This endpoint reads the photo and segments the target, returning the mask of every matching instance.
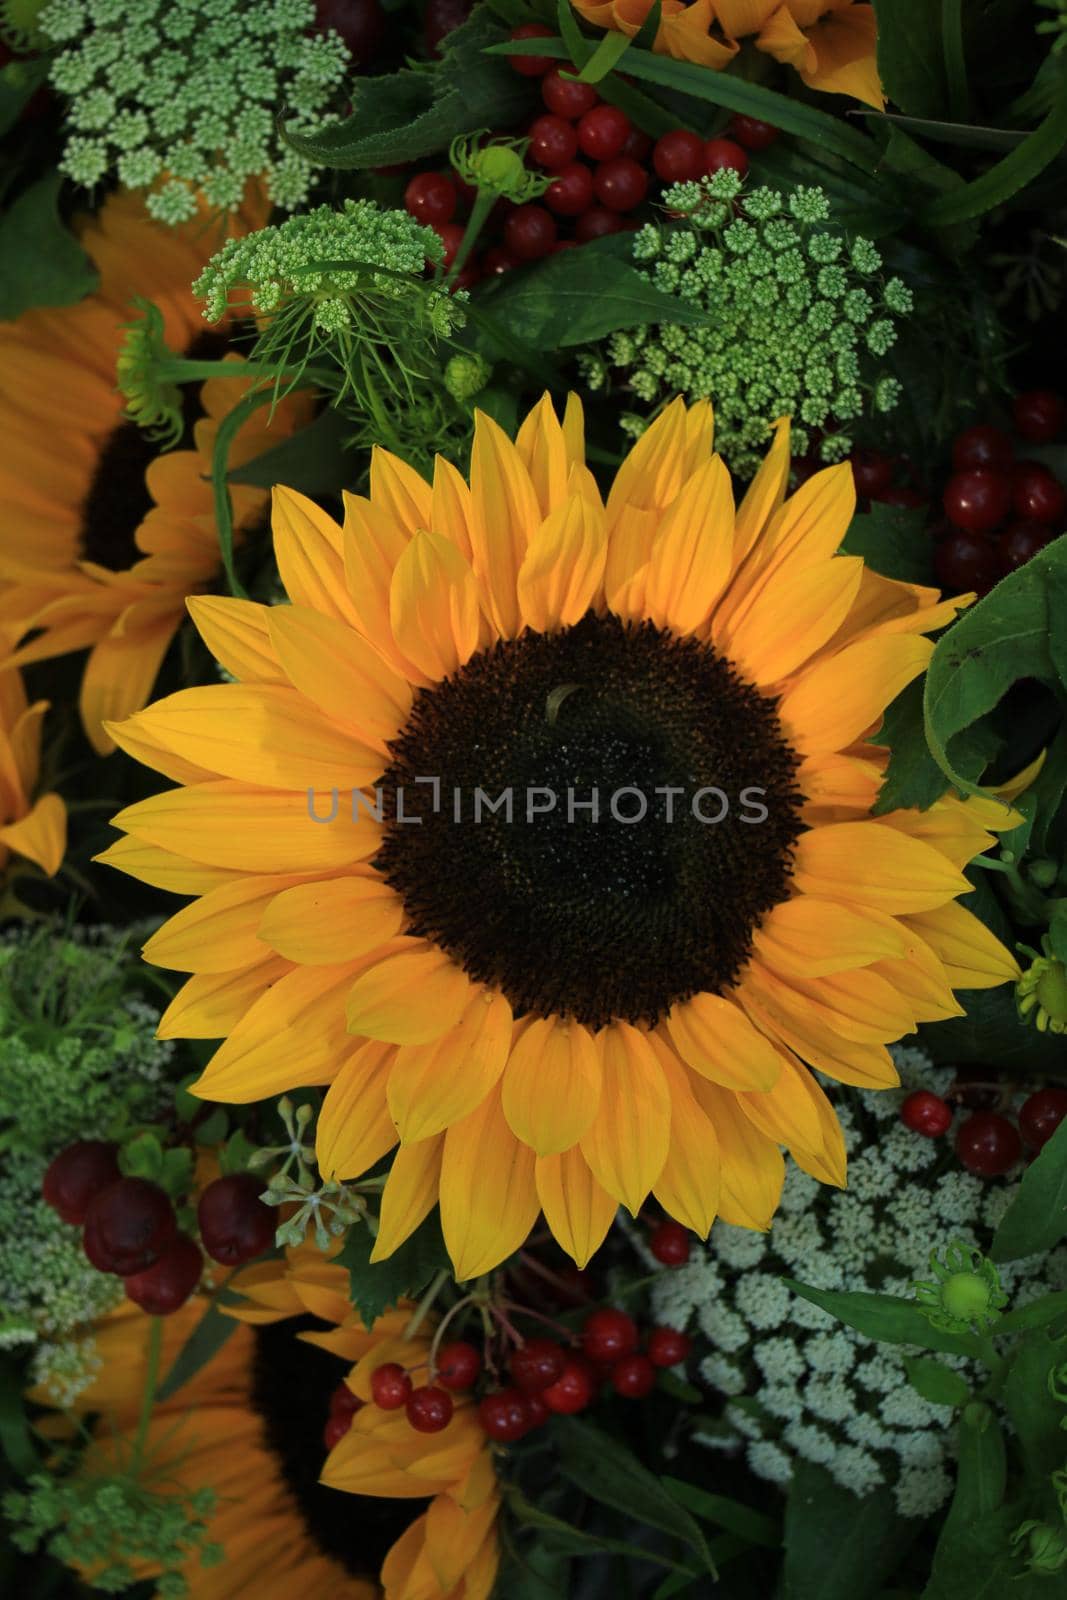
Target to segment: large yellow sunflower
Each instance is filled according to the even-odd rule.
[[[387,1414],[370,1404],[356,1414],[347,1437],[329,1453],[323,1439],[332,1393],[344,1381],[361,1400],[369,1397],[366,1374],[382,1360],[425,1361],[429,1341],[402,1339],[411,1308],[387,1314],[369,1333],[356,1324],[318,1333],[270,1324],[307,1313],[325,1322],[354,1323],[341,1269],[298,1256],[294,1264],[274,1263],[242,1275],[235,1286],[253,1297],[236,1315],[245,1323],[187,1384],[153,1408],[142,1451],[150,1482],[169,1494],[212,1490],[217,1498],[206,1537],[223,1551],[221,1560],[206,1568],[194,1554],[183,1571],[191,1600],[320,1600],[486,1600],[497,1572],[496,1481],[486,1441],[468,1401],[439,1435],[416,1434],[402,1413]],[[95,1330],[98,1375],[75,1403],[80,1416],[94,1416],[93,1439],[81,1469],[92,1475],[129,1462],[148,1374],[152,1319],[126,1301]],[[166,1373],[206,1308],[198,1295],[163,1322],[159,1373]],[[428,1501],[426,1510],[402,1502]]]
[[[317,1128],[323,1174],[355,1179],[401,1141],[384,1193],[376,1258],[389,1256],[439,1200],[443,1230],[459,1278],[485,1273],[519,1246],[541,1210],[557,1239],[581,1264],[600,1244],[620,1201],[635,1213],[651,1190],[670,1214],[705,1236],[716,1212],[740,1225],[768,1226],[784,1175],[780,1144],[820,1180],[844,1183],[844,1144],[831,1105],[809,1070],[868,1088],[897,1081],[886,1046],[924,1021],[960,1013],[951,988],[995,985],[1018,972],[1012,957],[955,898],[970,887],[960,870],[1012,816],[1000,800],[945,798],[930,810],[871,816],[885,758],[867,742],[888,703],[926,667],[933,646],[920,635],[948,621],[961,602],[879,576],[839,550],[855,507],[850,466],[825,469],[788,498],[788,420],[736,512],[729,473],[713,451],[711,407],[674,401],[628,453],[604,503],[585,464],[580,406],[572,399],[562,425],[546,396],[511,441],[487,416],[478,417],[469,485],[439,458],[432,487],[390,454],[374,452],[369,498],[347,497],[344,528],[299,494],[276,490],[273,539],[290,605],[273,608],[214,598],[190,602],[201,635],[239,682],[178,692],[112,730],[123,748],[182,785],[124,810],[114,821],[125,835],[102,859],[153,884],[200,897],[148,941],[147,959],[192,974],[162,1019],[161,1034],[224,1039],[195,1088],[212,1101],[252,1101],[300,1085],[328,1085]]]
[[[653,46],[655,52],[722,71],[739,51],[739,40],[753,36],[756,48],[795,68],[805,85],[817,91],[848,94],[880,109],[884,102],[876,62],[877,23],[873,6],[853,0],[693,0],[664,0],[660,23]],[[588,23],[633,36],[639,32],[652,10],[652,0],[571,0],[575,8]]]
[[[141,197],[119,192],[81,230],[81,242],[100,272],[98,291],[72,308],[33,310],[0,327],[0,623],[17,638],[29,636],[7,663],[21,665],[82,649],[90,650],[81,689],[81,714],[88,736],[101,754],[113,749],[102,722],[134,712],[146,702],[166,648],[184,616],[185,597],[211,586],[220,565],[210,482],[211,456],[219,421],[243,393],[241,382],[213,380],[189,392],[188,447],[163,453],[123,411],[124,400],[116,387],[116,360],[137,296],[153,300],[162,312],[169,347],[206,357],[224,354],[227,334],[206,331],[190,285],[223,238],[203,217],[181,229],[164,228],[147,217]],[[292,430],[300,408],[290,401],[278,407],[268,427],[268,411],[255,413],[234,443],[233,464],[245,463]],[[245,530],[263,513],[267,496],[253,487],[233,489],[235,524]],[[230,222],[242,232],[254,219],[238,217]]]

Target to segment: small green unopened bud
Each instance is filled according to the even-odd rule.
[[[552,179],[526,168],[524,158],[528,140],[510,140],[481,145],[484,131],[455,139],[450,150],[451,164],[461,178],[478,189],[480,195],[500,196],[516,203],[525,203],[544,193]]]
[[[1016,999],[1020,1015],[1025,1020],[1033,1020],[1039,1031],[1057,1034],[1067,1033],[1067,969],[1062,961],[1053,955],[1047,934],[1042,941],[1043,955],[1036,956],[1016,985]]]
[[[453,355],[445,367],[444,382],[448,393],[462,405],[483,390],[492,374],[492,367],[482,356],[475,352]]]
[[[1027,1569],[1035,1573],[1047,1575],[1061,1571],[1067,1564],[1067,1531],[1035,1520],[1031,1520],[1021,1524],[1012,1537],[1012,1545],[1018,1550],[1025,1543],[1025,1562]]]
[[[969,1324],[982,1320],[990,1308],[991,1288],[987,1282],[969,1272],[953,1273],[941,1286],[941,1302],[947,1314]]]
[[[1054,861],[1049,859],[1038,859],[1028,864],[1026,871],[1031,881],[1037,888],[1048,889],[1055,883],[1059,872],[1058,864]]]
[[[916,1282],[913,1286],[918,1304],[932,1325],[942,1331],[962,1333],[972,1330],[984,1331],[994,1324],[1007,1300],[995,1264],[967,1244],[957,1241],[949,1245],[942,1261],[934,1251],[929,1259],[933,1280]]]

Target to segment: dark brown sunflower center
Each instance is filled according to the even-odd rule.
[[[413,929],[448,951],[475,980],[501,988],[517,1013],[564,1014],[596,1028],[614,1019],[654,1024],[674,1003],[699,991],[724,992],[736,980],[761,917],[787,894],[793,845],[800,830],[796,755],[784,740],[774,706],[711,647],[658,629],[589,615],[574,627],[552,635],[529,633],[479,654],[437,688],[418,692],[408,724],[392,746],[394,761],[380,781],[387,830],[376,864],[404,901]]]
[[[82,505],[81,524],[81,557],[113,571],[127,571],[143,554],[136,544],[136,532],[153,503],[145,482],[146,471],[160,453],[160,445],[133,421],[122,421],[111,431],[100,451],[90,485]],[[226,334],[205,329],[184,352],[188,358],[203,360],[219,358],[230,344]],[[183,387],[183,435],[180,446],[191,445],[194,424],[203,414],[200,399],[200,385],[193,383]]]
[[[377,1579],[383,1560],[393,1544],[426,1508],[426,1501],[359,1496],[323,1486],[319,1481],[327,1451],[323,1439],[331,1395],[349,1368],[338,1358],[298,1339],[298,1333],[323,1326],[310,1317],[257,1328],[251,1402],[262,1423],[267,1445],[298,1508],[309,1543],[340,1564],[354,1577]]]

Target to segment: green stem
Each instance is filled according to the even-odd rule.
[[[499,197],[496,191],[485,188],[479,188],[465,230],[460,246],[445,280],[446,286],[452,284],[461,272],[469,257],[496,201]]]
[[[143,1460],[148,1429],[155,1403],[161,1358],[163,1322],[161,1316],[153,1316],[150,1322],[147,1367],[137,1430],[134,1441],[131,1465],[131,1476],[138,1477]]]
[[[285,375],[284,364],[258,362],[252,358],[239,361],[213,360],[193,360],[179,357],[159,361],[155,372],[162,381],[176,383],[205,381],[218,377],[234,379],[246,379],[250,377],[263,377],[279,382]],[[300,369],[300,380],[329,388],[336,380],[336,373],[323,368],[309,367]]]
[[[417,1305],[403,1332],[403,1339],[413,1338],[428,1314],[440,1290],[449,1279],[450,1275],[445,1268],[437,1273]]]

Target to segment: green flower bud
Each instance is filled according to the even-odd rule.
[[[1038,1574],[1049,1575],[1059,1572],[1067,1565],[1067,1530],[1032,1519],[1021,1524],[1012,1536],[1012,1545],[1018,1554],[1023,1554],[1022,1546],[1026,1546],[1024,1559],[1027,1570]]]
[[[1030,966],[1017,983],[1015,991],[1018,1009],[1022,1020],[1034,1021],[1039,1031],[1057,1034],[1067,1033],[1067,969],[1062,961],[1053,956],[1047,934],[1042,941],[1043,955],[1035,956]]]
[[[943,1331],[959,1333],[986,1330],[994,1324],[1007,1300],[995,1264],[975,1249],[960,1241],[954,1241],[945,1251],[942,1261],[934,1250],[929,1259],[933,1280],[916,1282],[913,1286],[917,1301],[932,1325]]]
[[[478,353],[455,354],[447,363],[444,375],[445,388],[460,404],[465,403],[476,395],[486,386],[492,373],[492,366]]]

